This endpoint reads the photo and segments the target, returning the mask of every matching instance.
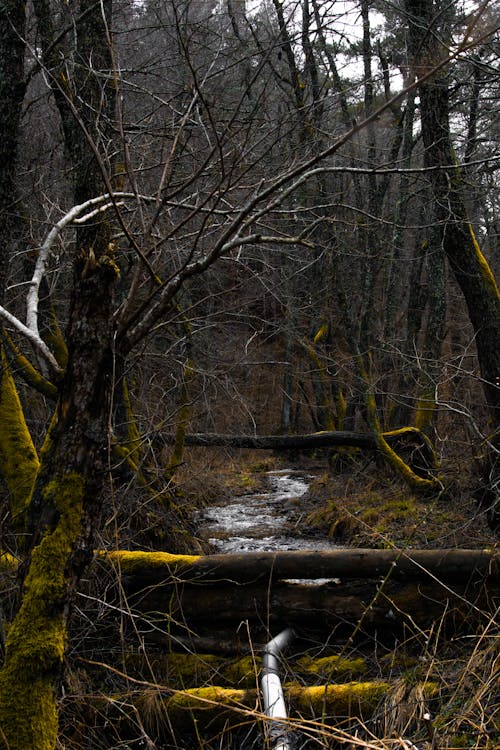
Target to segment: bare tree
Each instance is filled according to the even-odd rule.
[[[456,178],[445,120],[431,118],[446,116],[445,88],[436,86],[436,78],[471,42],[469,33],[452,53],[433,55],[424,70],[418,62],[419,35],[433,23],[425,4],[409,4],[417,76],[401,94],[378,101],[368,90],[357,121],[348,127],[343,105],[329,132],[303,140],[303,130],[327,122],[320,93],[320,63],[309,43],[314,25],[306,2],[302,43],[306,70],[302,70],[278,3],[274,5],[278,21],[264,48],[255,28],[244,24],[244,14],[215,12],[221,4],[197,2],[150,4],[113,9],[111,2],[66,4],[35,0],[28,25],[13,5],[7,18],[10,32],[1,37],[2,66],[12,51],[18,85],[15,108],[26,90],[22,67],[28,64],[50,98],[51,113],[58,115],[65,155],[65,188],[58,187],[57,219],[37,233],[35,268],[17,284],[27,284],[25,323],[21,318],[18,302],[0,307],[13,360],[23,376],[56,401],[39,455],[26,456],[18,470],[24,472],[24,497],[15,499],[25,531],[19,605],[7,636],[5,660],[0,675],[0,747],[18,750],[56,748],[58,728],[57,691],[67,643],[67,620],[75,587],[93,555],[96,532],[102,527],[104,492],[119,435],[112,420],[117,413],[117,385],[134,353],[155,347],[165,328],[171,331],[186,314],[190,340],[194,311],[217,307],[216,283],[225,294],[236,268],[257,269],[270,252],[312,253],[334,242],[330,231],[314,231],[349,216],[349,227],[334,237],[339,246],[350,237],[353,210],[374,221],[374,164],[351,165],[352,152],[342,155],[345,145],[363,149],[362,135],[419,85],[423,134],[436,205],[453,209],[438,219],[444,226],[443,245],[466,297],[476,333],[486,395],[494,419],[497,415],[498,302],[497,288],[466,223],[460,185],[450,188]],[[324,195],[337,180],[348,174],[364,178],[373,195],[367,210]],[[369,421],[382,451],[402,472],[414,479],[383,437],[370,380],[356,346],[357,378],[362,379],[367,395]],[[57,347],[47,334],[42,298],[46,292],[66,319],[63,345]],[[188,351],[175,369],[182,375],[177,462],[186,428],[190,359]],[[20,401],[11,398],[6,430],[21,435],[29,448]],[[299,138],[283,160],[280,153],[283,132],[290,134],[299,122]],[[365,311],[366,296],[344,302],[345,320],[352,325],[352,309]],[[401,170],[391,162],[375,167],[380,183]],[[12,124],[2,112],[1,122],[15,145],[16,109]],[[48,285],[49,268],[58,266],[56,249],[65,256],[58,276]],[[127,459],[134,468],[134,435],[129,431]],[[2,394],[15,383],[3,369]],[[359,279],[359,265],[350,281],[354,297]],[[252,40],[237,44],[245,26]],[[276,93],[283,84],[288,95],[278,102]],[[0,88],[2,107],[8,107],[9,96]],[[365,49],[365,69],[369,73],[371,50]],[[290,81],[283,81],[283,51]],[[300,266],[301,273],[311,259],[304,254]],[[373,133],[368,135],[368,147],[373,157]],[[15,182],[12,161],[5,169]],[[444,136],[434,141],[431,126]],[[353,260],[346,256],[342,269],[348,269]],[[295,98],[293,108],[288,107],[290,90]],[[352,335],[347,323],[342,335]]]

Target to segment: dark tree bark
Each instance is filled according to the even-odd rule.
[[[202,556],[171,555],[167,553],[155,553],[119,551],[110,554],[109,559],[112,564],[119,564],[122,575],[127,579],[132,589],[165,581],[174,576],[176,580],[199,582],[231,582],[239,584],[251,583],[260,580],[279,580],[291,578],[339,578],[343,580],[366,579],[379,579],[389,574],[391,578],[403,581],[427,581],[466,582],[472,580],[498,581],[500,577],[500,557],[498,553],[484,550],[448,549],[402,551],[354,548],[323,551],[246,552],[239,554],[221,554]]]
[[[5,286],[13,240],[18,234],[20,222],[20,210],[17,200],[17,187],[15,177],[17,159],[19,128],[21,113],[26,86],[24,71],[25,45],[24,41],[26,18],[25,4],[16,0],[7,0],[0,5],[0,185],[0,304],[4,304]]]
[[[185,434],[185,444],[196,446],[226,446],[234,448],[248,448],[281,451],[313,450],[318,448],[351,447],[372,451],[379,451],[379,445],[374,435],[350,431],[324,431],[310,434],[296,435],[269,435],[265,436],[227,435],[207,433]],[[409,427],[382,434],[384,439],[393,450],[404,455],[409,465],[417,472],[426,475],[436,469],[436,459],[432,445],[426,436],[416,428]],[[169,444],[175,443],[175,435],[161,435],[160,440]]]
[[[66,371],[59,384],[59,400],[41,455],[41,463],[29,509],[28,548],[20,606],[8,633],[5,660],[0,676],[0,747],[12,750],[54,750],[57,741],[58,719],[56,696],[66,646],[66,626],[73,588],[92,556],[95,529],[100,516],[100,506],[107,465],[113,368],[113,293],[118,274],[110,249],[110,228],[107,222],[95,219],[90,227],[84,227],[78,232],[67,337],[68,359]],[[103,14],[111,8],[81,0],[74,26],[69,26],[77,41],[78,64],[75,80],[70,82],[64,69],[50,71],[53,89],[63,124],[67,150],[70,155],[75,178],[74,199],[80,202],[103,192],[102,166],[106,157],[96,158],[103,140],[107,119],[113,110],[112,85],[107,86],[112,68],[106,19]],[[35,9],[45,48],[52,51],[56,30],[53,25],[53,8],[42,0],[37,0]]]
[[[430,172],[435,203],[436,221],[442,226],[444,250],[467,305],[469,316],[475,331],[478,356],[484,390],[494,429],[500,427],[500,391],[498,380],[500,369],[500,295],[496,281],[479,247],[469,220],[463,197],[464,187],[460,172],[454,165],[455,157],[449,128],[449,94],[446,74],[442,70],[419,86],[422,132],[425,149],[425,166],[436,168]],[[410,45],[415,75],[423,76],[436,65],[445,53],[445,46],[440,44],[435,25],[439,26],[439,4],[431,0],[406,0],[410,38]]]
[[[460,170],[455,165],[455,156],[450,134],[449,117],[449,92],[446,72],[442,69],[419,85],[422,131],[425,150],[425,166],[434,168],[430,175],[435,204],[435,219],[441,228],[443,248],[455,277],[464,297],[474,331],[482,383],[491,421],[489,457],[485,469],[487,485],[480,500],[488,507],[491,524],[495,527],[500,523],[500,462],[498,456],[500,443],[500,293],[494,276],[479,246],[468,216],[464,200],[465,188]],[[405,0],[414,73],[418,78],[426,75],[447,53],[447,39],[446,16],[440,3],[433,0]]]
[[[134,610],[143,614],[150,630],[150,617],[170,615],[173,620],[195,628],[206,627],[208,632],[245,620],[253,622],[271,622],[275,628],[296,625],[321,629],[342,625],[352,629],[362,620],[363,628],[378,628],[388,633],[416,623],[421,627],[429,627],[448,613],[456,633],[461,627],[474,628],[480,620],[488,621],[491,616],[490,600],[498,594],[500,583],[499,555],[478,550],[413,550],[407,553],[388,550],[340,549],[323,552],[294,552],[227,554],[193,557],[127,552],[111,553],[110,562],[119,565],[121,577],[120,581]]]

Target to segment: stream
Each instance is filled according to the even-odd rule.
[[[242,495],[211,506],[200,512],[198,518],[198,535],[210,544],[215,552],[224,553],[237,553],[246,551],[314,550],[332,549],[337,546],[327,540],[307,537],[301,534],[300,527],[301,516],[297,517],[297,509],[301,498],[307,491],[312,477],[300,472],[289,469],[267,472],[268,491]]]

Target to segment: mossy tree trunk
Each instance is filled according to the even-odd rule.
[[[100,506],[107,465],[107,436],[112,378],[112,331],[109,312],[115,273],[103,257],[90,278],[80,278],[75,285],[69,334],[69,360],[54,421],[41,456],[41,464],[29,511],[29,524],[32,542],[27,562],[20,607],[8,632],[4,665],[0,674],[0,724],[4,737],[0,745],[11,750],[52,750],[56,745],[58,725],[56,696],[66,645],[66,623],[72,590],[93,553],[93,533],[100,514]]]
[[[5,353],[1,350],[0,371],[0,416],[2,427],[0,431],[0,474],[4,481],[10,496],[10,508],[12,528],[17,531],[25,531],[26,513],[39,467],[39,462],[36,450],[26,424],[20,399]]]
[[[66,371],[58,384],[58,402],[40,458],[40,465],[28,511],[28,553],[22,569],[22,584],[19,607],[7,635],[5,659],[0,675],[0,747],[12,750],[52,750],[56,747],[58,728],[57,694],[66,646],[66,626],[73,588],[93,555],[94,533],[100,517],[103,489],[108,467],[110,414],[113,383],[113,300],[118,271],[110,250],[111,229],[109,223],[94,219],[91,226],[83,226],[77,234],[70,295],[69,321],[66,336],[68,355]],[[50,67],[52,87],[63,125],[66,149],[75,175],[74,197],[77,202],[103,193],[103,168],[107,159],[105,152],[95,157],[100,145],[108,142],[105,134],[113,108],[113,84],[110,78],[111,62],[106,14],[111,8],[82,1],[76,10],[74,39],[78,64],[74,70],[60,58],[51,61],[62,68]],[[53,53],[52,42],[58,38],[57,51],[66,37],[55,28],[53,8],[41,0],[36,0],[34,6],[43,46]]]
[[[459,168],[452,166],[456,162],[450,134],[449,117],[449,94],[446,74],[441,70],[419,86],[421,109],[422,133],[425,149],[425,166],[436,168],[429,172],[435,201],[436,219],[443,229],[443,247],[456,279],[464,296],[470,319],[474,329],[484,390],[494,429],[500,427],[500,390],[498,386],[498,374],[500,370],[500,296],[498,287],[492,272],[478,244],[468,217],[464,199],[465,188]],[[439,31],[440,19],[440,5],[432,0],[405,0],[409,23],[410,46],[413,56],[414,71],[417,76],[425,75],[447,52],[446,39],[441,43]]]

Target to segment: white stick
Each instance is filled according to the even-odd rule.
[[[92,218],[98,213],[119,204],[110,202],[110,194],[103,194],[72,207],[54,226],[48,234],[40,249],[27,296],[27,326],[39,339],[38,322],[38,310],[40,285],[44,275],[50,251],[58,236],[65,227],[72,223],[81,224]],[[112,196],[118,198],[140,198],[147,201],[154,201],[151,196],[137,196],[133,193],[116,192]],[[80,215],[94,206],[98,207],[83,216]],[[105,206],[100,206],[103,202]]]
[[[54,356],[48,347],[38,334],[33,331],[25,325],[17,318],[10,313],[0,305],[0,316],[12,325],[32,343],[38,351],[44,358],[58,373],[61,369]]]

